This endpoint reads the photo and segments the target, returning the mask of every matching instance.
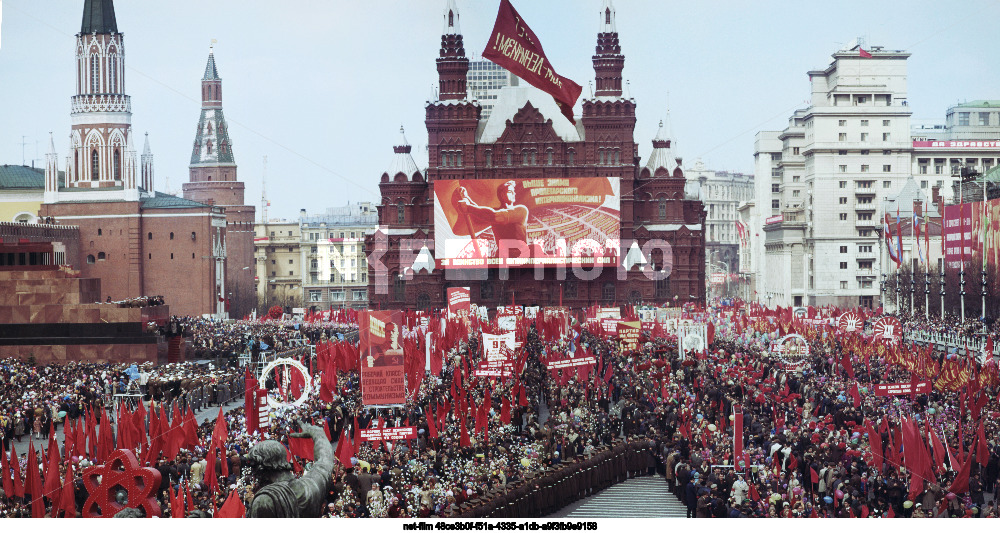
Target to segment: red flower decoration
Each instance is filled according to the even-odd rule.
[[[83,474],[83,480],[89,496],[83,508],[82,516],[87,518],[96,517],[112,517],[127,507],[144,509],[146,517],[161,516],[161,509],[155,497],[155,491],[159,489],[161,478],[160,472],[154,468],[140,467],[133,451],[119,449],[112,452],[104,465],[87,468]],[[128,496],[124,505],[118,502],[116,497],[123,489]],[[100,485],[96,480],[101,477]]]

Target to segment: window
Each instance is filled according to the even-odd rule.
[[[839,265],[840,269],[847,269],[848,262],[840,262]]]
[[[792,192],[792,196],[797,198],[800,195],[800,191],[798,190],[793,190]]]
[[[848,287],[848,282],[843,280],[841,281],[840,282],[840,288],[843,289],[847,289]]]
[[[92,166],[91,171],[91,180],[97,181],[99,178],[100,171],[99,156],[98,152],[95,148],[92,152],[91,162]]]
[[[87,256],[86,260],[87,264],[95,264],[95,257],[92,255],[87,255]]]
[[[320,302],[322,297],[322,291],[320,290],[310,290],[309,293],[309,301],[312,302]]]
[[[862,230],[858,230],[858,233],[859,237],[869,237],[871,233],[871,230],[867,229],[860,229]]]
[[[859,283],[859,288],[865,289],[868,288],[872,288],[872,280],[860,280]]]
[[[841,254],[842,253],[847,253],[848,246],[840,246],[839,250]]]
[[[839,199],[839,203],[842,205],[847,204],[847,198],[845,197],[840,197]]]
[[[553,151],[551,148],[547,149],[546,154],[547,166],[553,166]]]
[[[842,172],[847,172],[847,165],[845,164],[841,164],[843,165],[839,165],[839,171]]]
[[[771,189],[772,193],[779,193],[780,191],[780,184],[778,183],[772,183],[772,185]]]
[[[150,231],[147,236],[147,240],[152,240],[153,236],[153,235]]]
[[[778,200],[772,200],[772,208],[775,209],[779,209],[780,207],[780,201]]]
[[[276,260],[272,259],[271,262],[272,265],[275,265],[276,264]]]
[[[797,183],[800,182],[800,176],[793,176],[793,180],[792,178],[793,183]]]
[[[106,259],[106,255],[105,252],[99,252],[97,256],[98,261],[102,261]]]
[[[928,169],[928,165],[926,164],[922,164],[920,165],[919,166],[919,174],[927,174]]]
[[[485,153],[485,166],[487,167],[491,167],[492,165],[492,153],[490,150],[486,150]]]
[[[798,147],[793,147],[793,155],[799,155],[800,153],[800,148]]]
[[[959,115],[959,126],[969,126],[970,117],[970,113],[968,112],[960,112]]]
[[[102,235],[102,229],[100,228],[98,228],[97,235],[100,236]]]
[[[840,213],[839,215],[839,219],[842,221],[846,221],[847,219],[847,214],[845,213]]]
[[[97,54],[92,54],[90,59],[91,81],[91,93],[100,93],[100,75],[99,64],[100,62]]]
[[[867,141],[868,139],[868,133],[864,132],[860,134],[860,141],[863,142]]]
[[[860,253],[871,253],[872,251],[872,245],[863,245],[859,246],[858,251]]]
[[[861,164],[860,172],[868,172],[869,170],[869,165],[865,164],[863,164],[862,166]]]
[[[289,264],[293,264],[293,260],[291,259],[289,259],[288,262]]]
[[[659,218],[662,220],[666,219],[667,205],[667,201],[664,197],[659,200]]]
[[[882,170],[884,172],[891,172],[891,165],[883,165]]]
[[[926,189],[928,186],[928,181],[926,180],[922,180],[920,183],[921,188]]]
[[[887,180],[885,181],[883,181],[883,187],[884,189],[888,189],[892,187],[891,186],[892,182]]]
[[[882,139],[884,142],[888,142],[891,140],[891,136],[889,132],[884,132],[882,135]]]
[[[397,224],[405,224],[405,205],[401,202],[397,206]]]
[[[885,126],[890,126],[891,121],[889,119],[885,119],[883,120],[882,121],[882,125]]]
[[[568,166],[569,164],[571,166],[575,164],[575,151],[573,150],[569,150],[567,154],[568,156]]]
[[[599,165],[605,165],[605,152],[604,150],[600,150],[598,151],[599,159]]]
[[[847,134],[844,132],[840,132],[838,135],[838,140],[841,141],[846,141],[847,139]]]
[[[847,181],[840,181],[839,184],[839,188],[843,189],[846,188],[847,184]]]
[[[847,150],[838,150],[838,155],[844,156],[848,154]]]
[[[512,151],[508,149],[505,153],[506,159],[506,166],[512,166]]]
[[[846,126],[846,120],[842,119],[840,120],[838,120],[838,126]]]
[[[614,302],[616,299],[616,287],[614,283],[604,283],[602,290],[602,297],[605,302]]]
[[[863,127],[867,127],[869,124],[869,120],[865,119],[863,119],[860,121],[860,125]]]

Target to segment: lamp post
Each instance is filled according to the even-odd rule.
[[[940,270],[939,269],[940,277],[940,287],[941,309],[941,318],[944,319],[945,315],[945,293],[946,295],[945,286],[946,285],[945,278],[945,274],[944,263],[943,259],[939,262]]]
[[[884,295],[886,287],[887,275],[885,272],[881,273],[880,288],[880,302],[883,309],[885,308]]]
[[[924,278],[925,280],[925,319],[929,319],[929,301],[930,285],[931,283],[929,279],[928,265],[925,264]]]

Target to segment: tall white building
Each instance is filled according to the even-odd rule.
[[[510,72],[489,60],[483,59],[469,61],[469,68],[467,78],[467,89],[470,100],[478,100],[482,110],[481,120],[487,119],[490,115],[502,88],[512,84]]]
[[[324,214],[308,217],[303,209],[300,215],[299,230],[301,235],[300,254],[304,306],[314,311],[334,308],[351,307],[361,309],[366,308],[368,303],[367,285],[368,265],[364,242],[366,235],[373,233],[377,227],[377,210],[371,202],[360,202],[342,207],[328,208]]]
[[[739,204],[753,200],[754,194],[754,175],[707,169],[702,160],[697,160],[693,167],[683,170],[688,182],[687,189],[697,191],[698,197],[704,203],[707,213],[705,230],[706,248],[706,261],[709,273],[737,274],[740,270],[739,259],[739,234],[736,224]]]
[[[811,105],[793,114],[786,129],[780,132],[759,132],[755,149],[757,188],[756,208],[760,212],[764,257],[755,265],[757,300],[772,305],[799,305],[876,306],[879,294],[879,234],[882,200],[896,196],[910,175],[911,160],[910,115],[906,90],[906,52],[875,47],[864,58],[858,46],[833,53],[833,62],[824,70],[809,71],[812,88]]]

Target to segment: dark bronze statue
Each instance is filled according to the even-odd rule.
[[[276,441],[270,440],[259,443],[250,450],[247,459],[261,485],[254,497],[248,513],[249,517],[298,518],[319,518],[322,514],[334,463],[334,451],[322,428],[300,422],[302,432],[291,436],[312,438],[314,445],[314,461],[301,477],[296,478],[292,472],[292,466],[288,461],[285,447]]]

